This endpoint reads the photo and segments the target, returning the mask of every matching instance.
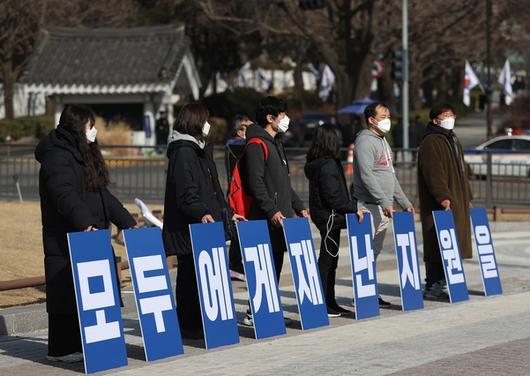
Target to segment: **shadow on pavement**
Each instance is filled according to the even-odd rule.
[[[131,344],[126,343],[126,345],[127,357],[133,359],[145,362],[146,361],[145,354],[143,346],[142,346]]]
[[[51,367],[58,368],[71,371],[75,373],[84,373],[84,366],[83,362],[74,363],[70,364],[58,362],[51,362],[46,359],[47,351],[47,339],[39,338],[16,336],[5,336],[0,341],[0,349],[3,356],[10,356],[14,358],[21,359]]]

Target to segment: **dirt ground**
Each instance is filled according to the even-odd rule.
[[[42,240],[40,210],[39,202],[0,202],[0,237],[0,255],[1,259],[0,266],[0,280],[4,281],[22,278],[44,276]],[[46,301],[44,286],[36,288],[29,288],[5,291],[0,292],[0,308]],[[121,256],[123,261],[127,259],[124,247],[113,239],[112,243],[117,256]],[[139,214],[139,208],[133,204],[125,204],[126,208],[133,214]],[[125,283],[130,280],[128,271],[124,271],[123,276]],[[161,206],[149,205],[151,210],[161,209]],[[116,234],[117,230],[113,227],[112,234]]]

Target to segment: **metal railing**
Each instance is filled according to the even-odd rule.
[[[121,201],[130,201],[136,197],[150,203],[163,203],[164,198],[167,162],[165,147],[125,146],[104,146],[102,149],[109,168],[111,179],[110,189]],[[530,204],[530,155],[528,164],[516,163],[502,163],[494,161],[494,151],[485,151],[481,161],[470,164],[470,178],[475,204],[489,207],[500,206],[517,206]],[[39,164],[34,157],[34,145],[22,145],[0,144],[0,199],[14,199],[35,200],[39,198],[38,185]],[[418,205],[416,150],[395,150],[395,167],[397,176],[405,193],[414,204]],[[309,194],[308,189],[309,185],[304,173],[306,148],[293,148],[287,150],[293,188],[307,204]],[[228,188],[223,146],[214,149],[214,155],[222,188]],[[346,148],[343,152],[344,167],[346,165]],[[348,185],[351,181],[351,175],[347,175]]]

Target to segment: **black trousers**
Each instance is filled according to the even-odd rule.
[[[237,236],[237,232],[234,227],[232,231],[232,236],[229,249],[229,264],[230,270],[232,270],[240,273],[244,273],[244,268],[242,262],[242,256],[239,241]]]
[[[441,256],[435,261],[425,262],[426,272],[426,288],[430,287],[433,283],[445,280],[444,268]]]
[[[340,229],[332,229],[326,239],[326,228],[319,228],[321,239],[321,244],[318,262],[319,270],[323,286],[323,289],[327,306],[332,307],[336,305],[335,296],[335,289],[336,271],[338,263],[338,256],[340,241]],[[331,256],[336,254],[336,257]]]
[[[77,352],[82,352],[82,347],[78,317],[76,313],[68,314],[64,314],[48,313],[48,356],[61,356],[71,354]]]
[[[182,256],[178,256],[178,260],[176,286],[176,302],[178,318],[181,329],[189,331],[202,331],[202,321],[199,296],[198,292],[196,276],[192,254]]]
[[[271,242],[273,258],[276,274],[276,278],[279,286],[281,272],[282,270],[285,252],[287,252],[287,248],[284,235],[283,228],[278,228],[273,226],[269,223],[269,233]]]

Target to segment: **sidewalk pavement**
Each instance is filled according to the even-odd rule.
[[[124,314],[124,318],[129,366],[108,372],[126,375],[199,374],[278,375],[297,374],[320,375],[336,374],[361,375],[382,375],[395,373],[401,375],[496,375],[530,375],[530,272],[530,238],[525,231],[493,232],[493,237],[505,295],[497,297],[483,297],[479,267],[475,259],[464,264],[471,301],[453,305],[434,301],[426,301],[424,310],[402,313],[395,257],[389,238],[377,265],[380,294],[393,303],[390,308],[381,310],[381,317],[357,322],[352,317],[332,318],[330,327],[304,332],[300,329],[294,292],[288,262],[284,265],[281,284],[281,296],[285,311],[295,322],[285,336],[267,340],[255,341],[252,328],[240,327],[241,344],[206,352],[201,341],[185,342],[185,355],[147,364],[144,359],[141,335],[135,313]],[[47,331],[41,330],[13,336],[0,337],[0,374],[19,375],[69,375],[83,372],[83,363],[59,367],[45,360]],[[348,252],[344,241],[340,254],[336,291],[339,304],[348,307],[352,296],[351,275]],[[247,307],[247,293],[244,283],[233,282],[237,316],[242,318]]]

